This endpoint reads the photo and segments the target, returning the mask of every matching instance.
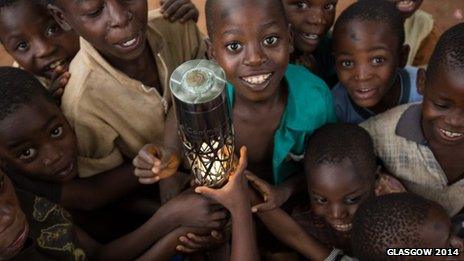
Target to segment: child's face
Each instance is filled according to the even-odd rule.
[[[423,247],[434,248],[457,248],[462,250],[463,246],[463,240],[456,236],[452,234],[452,226],[450,218],[442,208],[438,208],[438,206],[430,208],[427,219],[420,229],[421,237],[424,242]]]
[[[294,40],[294,44],[296,49],[305,53],[311,53],[315,50],[319,43],[334,23],[336,5],[339,0],[283,0],[283,2],[287,16],[291,25]]]
[[[424,99],[422,105],[422,128],[426,139],[433,145],[451,147],[455,147],[458,154],[464,143],[464,77],[462,77],[462,72],[456,72],[448,70],[444,70],[439,68],[437,72],[438,76],[434,79],[428,82],[423,86],[419,85],[419,91],[424,94]],[[420,77],[424,77],[422,73]]]
[[[146,0],[117,1],[115,0],[92,0],[80,1],[56,0],[56,6],[50,6],[55,17],[58,21],[66,26],[70,26],[81,36],[91,44],[104,56],[111,61],[115,59],[128,61],[140,58],[141,55],[146,47],[146,35],[148,8]]]
[[[397,8],[405,19],[413,15],[419,8],[422,3],[422,0],[387,0],[394,3],[395,3]]]
[[[224,69],[228,80],[234,85],[238,95],[250,101],[257,102],[267,100],[275,95],[281,84],[288,63],[291,39],[288,27],[280,13],[271,1],[261,1],[258,7],[246,2],[240,5],[231,1],[227,2],[223,1],[224,5],[223,9],[228,11],[217,10],[213,16],[215,29],[211,38],[212,42],[208,44],[208,55],[213,59]],[[226,16],[221,14],[227,12]]]
[[[344,85],[350,96],[358,106],[368,108],[377,105],[394,84],[397,78],[397,72],[398,68],[403,67],[402,58],[406,52],[402,46],[398,46],[398,38],[394,36],[391,30],[386,26],[372,22],[365,22],[353,20],[340,28],[334,36],[334,52],[336,60],[336,69],[340,82]]]
[[[43,98],[39,98],[31,103],[22,105],[13,113],[0,122],[0,158],[4,167],[36,179],[54,182],[63,182],[74,178],[77,174],[77,151],[76,138],[64,116],[57,106],[48,101]]]
[[[74,31],[63,31],[46,9],[39,6],[31,4],[32,1],[26,0],[22,0],[9,7],[2,8],[0,15],[0,39],[6,49],[13,57],[18,62],[20,66],[36,75],[52,79],[55,75],[55,69],[60,65],[67,68],[79,49],[79,39],[77,35]]]
[[[352,225],[352,220],[355,213],[359,206],[365,199],[374,194],[374,181],[370,182],[366,177],[374,174],[361,173],[357,173],[352,163],[349,159],[344,159],[342,162],[333,164],[319,164],[310,166],[309,171],[308,190],[311,201],[311,207],[315,214],[324,218],[329,225],[334,229],[341,232],[347,232],[351,231]]]
[[[0,171],[0,260],[7,260],[12,258],[20,252],[27,238],[28,232],[28,224],[25,216],[21,208],[15,193],[12,183],[4,173]]]

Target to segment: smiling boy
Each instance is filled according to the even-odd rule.
[[[433,53],[427,72],[419,71],[418,89],[424,96],[423,104],[413,104],[400,106],[365,122],[361,125],[367,129],[373,138],[376,149],[376,153],[383,162],[387,170],[402,181],[405,187],[410,191],[437,202],[445,208],[449,215],[453,216],[463,209],[464,201],[462,196],[464,185],[464,80],[462,76],[464,71],[464,48],[462,44],[464,40],[464,24],[461,23],[453,27],[443,34]]]
[[[161,142],[163,134],[165,116],[170,104],[170,94],[168,86],[169,75],[176,67],[185,61],[204,56],[204,46],[202,36],[192,21],[183,24],[166,21],[158,10],[151,11],[147,16],[147,2],[143,0],[127,1],[103,0],[73,1],[53,0],[49,6],[57,21],[64,27],[72,27],[81,37],[81,49],[70,66],[71,77],[62,99],[62,109],[77,134],[79,153],[78,164],[80,177],[89,177],[108,170],[113,170],[135,155],[142,145],[151,142]]]

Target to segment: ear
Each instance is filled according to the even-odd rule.
[[[400,55],[400,62],[399,64],[400,68],[404,68],[407,64],[409,54],[410,50],[410,46],[408,44],[404,44],[401,48]]]
[[[207,55],[209,60],[211,60],[216,61],[215,56],[215,52],[211,41],[209,37],[208,36],[205,40],[205,42],[207,49]]]
[[[294,45],[293,34],[291,26],[291,25],[290,23],[288,27],[289,35],[289,52],[291,55],[294,51]]]
[[[64,18],[63,12],[60,8],[55,5],[51,4],[49,4],[48,3],[47,8],[52,15],[56,21],[64,31],[69,31],[72,29],[70,25],[68,24]]]
[[[417,73],[417,77],[416,81],[417,89],[418,93],[424,96],[425,91],[426,75],[425,69],[421,68],[419,68]]]

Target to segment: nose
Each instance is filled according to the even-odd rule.
[[[110,27],[115,28],[123,28],[128,25],[130,20],[134,17],[133,16],[132,12],[119,3],[120,1],[118,0],[114,0],[116,1],[108,1],[108,10],[110,18]]]
[[[357,65],[355,68],[355,79],[359,81],[364,81],[369,80],[372,76],[371,70],[370,70],[369,66],[365,65]]]
[[[333,204],[332,206],[331,204],[329,215],[332,219],[342,219],[348,216],[348,210],[340,204]]]
[[[244,60],[244,64],[248,66],[258,66],[263,64],[267,61],[267,57],[265,53],[260,45],[256,44],[257,45],[249,45],[247,49],[245,54],[246,56]]]
[[[45,167],[51,166],[60,160],[63,155],[63,151],[62,150],[59,146],[55,146],[54,144],[46,144],[48,145],[44,145],[44,146],[41,153],[43,153],[43,163]]]
[[[4,231],[6,229],[13,223],[14,219],[14,209],[12,205],[8,203],[4,202],[2,202],[0,206],[0,232]]]
[[[307,22],[311,24],[320,25],[325,25],[326,23],[326,22],[324,18],[323,11],[321,8],[313,8],[313,9],[310,16],[309,14],[307,17]]]

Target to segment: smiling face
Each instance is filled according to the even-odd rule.
[[[32,102],[20,105],[15,112],[12,113],[0,122],[0,156],[3,166],[36,179],[54,182],[63,182],[73,179],[77,174],[77,149],[76,138],[64,116],[57,106],[44,98],[38,98]]]
[[[419,86],[420,90],[424,95],[424,99],[422,105],[422,127],[425,137],[433,147],[438,146],[443,146],[455,148],[457,153],[463,149],[464,143],[464,79],[460,71],[445,70],[438,68],[435,74],[440,76],[427,81],[423,87]]]
[[[424,0],[387,0],[395,4],[397,8],[401,13],[404,19],[408,18],[414,14],[419,8],[423,1]]]
[[[224,69],[228,80],[233,84],[239,96],[254,102],[263,101],[275,96],[281,84],[289,59],[291,38],[284,18],[274,1],[257,1],[223,1],[215,6],[215,11],[212,17],[215,27],[211,36],[211,42],[208,46],[208,55],[213,59]]]
[[[389,91],[393,91],[393,87],[399,87],[400,82],[397,76],[397,69],[404,66],[404,58],[408,51],[407,47],[399,46],[399,42],[398,37],[391,37],[395,34],[389,27],[378,23],[362,21],[352,20],[337,30],[334,36],[334,52],[336,59],[336,68],[339,79],[346,89],[353,100],[358,106],[363,107],[370,108],[375,106],[381,102],[386,103],[385,99],[388,99],[392,95],[387,95]],[[393,99],[393,103],[398,102]]]
[[[311,201],[311,207],[315,214],[324,218],[327,223],[334,229],[341,232],[350,232],[352,227],[352,220],[355,213],[361,203],[367,198],[373,195],[374,191],[374,182],[365,177],[374,175],[357,173],[352,163],[349,159],[345,159],[338,163],[328,164],[326,163],[310,165],[309,170],[308,190]]]
[[[118,0],[92,0],[80,1],[56,0],[56,5],[50,7],[56,19],[63,24],[71,27],[94,47],[106,58],[112,63],[116,63],[122,61],[128,61],[140,58],[145,48],[148,47],[146,41],[147,16],[148,12],[147,1],[143,0],[120,1]]]
[[[7,260],[12,258],[20,252],[27,238],[28,232],[28,224],[25,216],[21,208],[15,193],[14,188],[12,183],[6,175],[0,171],[0,260]]]
[[[31,1],[25,0],[21,0],[16,3],[7,7],[3,7],[0,13],[0,39],[6,49],[13,57],[17,61],[20,66],[36,75],[51,79],[55,75],[54,70],[59,65],[63,66],[67,68],[79,49],[79,39],[77,35],[74,31],[63,31],[46,9],[39,5],[34,5]]]
[[[300,51],[306,53],[312,53],[317,47],[321,40],[332,26],[334,22],[337,0],[283,0],[283,2],[287,16],[291,25],[294,41],[295,48]]]

